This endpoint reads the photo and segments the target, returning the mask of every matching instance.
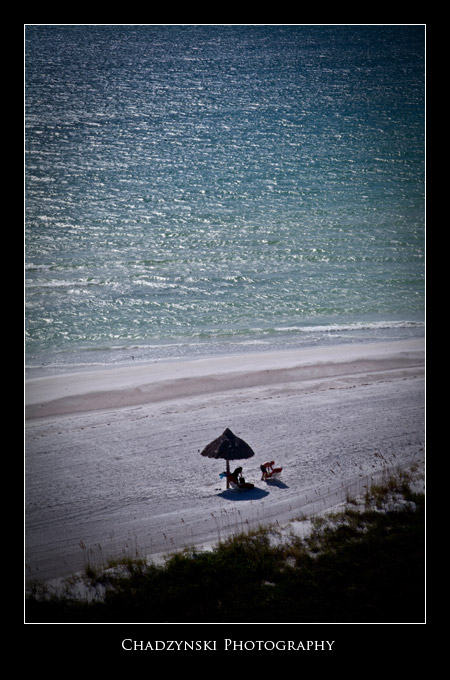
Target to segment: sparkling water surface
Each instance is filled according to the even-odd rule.
[[[424,28],[420,26],[32,26],[26,27],[25,105],[26,197],[25,219],[26,317],[26,362],[30,375],[45,371],[240,352],[292,348],[340,342],[391,339],[424,333]]]

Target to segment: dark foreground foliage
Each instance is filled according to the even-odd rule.
[[[172,556],[164,566],[147,565],[143,560],[130,560],[119,570],[107,570],[84,577],[100,595],[89,602],[66,594],[43,595],[39,588],[30,593],[26,602],[26,622],[99,622],[141,622],[200,623],[204,622],[319,623],[424,623],[424,592],[425,552],[424,497],[402,488],[402,505],[396,509],[381,508],[380,493],[367,498],[364,510],[348,510],[317,523],[308,539],[295,538],[273,545],[271,529],[240,535],[223,542],[212,552],[185,551]],[[381,496],[386,497],[386,488]]]

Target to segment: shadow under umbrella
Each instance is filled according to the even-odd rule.
[[[269,495],[269,491],[257,488],[247,490],[245,493],[240,492],[239,490],[227,489],[217,494],[219,497],[234,501],[248,501],[257,500],[265,497]]]

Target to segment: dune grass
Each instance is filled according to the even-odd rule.
[[[265,527],[221,540],[212,551],[202,552],[189,549],[171,555],[163,565],[148,564],[144,559],[127,557],[100,569],[87,566],[81,580],[91,596],[85,598],[72,594],[76,579],[67,582],[65,590],[53,593],[40,584],[33,584],[26,598],[26,622],[127,622],[216,623],[220,622],[301,623],[419,623],[425,620],[425,496],[412,491],[405,473],[367,491],[361,507],[352,502],[341,512],[313,519],[311,532],[304,539],[292,534],[278,541],[275,527]]]

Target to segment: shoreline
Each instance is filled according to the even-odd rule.
[[[425,341],[422,337],[407,340],[337,345],[325,347],[274,352],[234,355],[143,364],[76,372],[26,380],[25,414],[28,419],[127,407],[240,389],[256,388],[279,384],[328,379],[340,376],[362,374],[386,370],[408,370],[424,363]]]

